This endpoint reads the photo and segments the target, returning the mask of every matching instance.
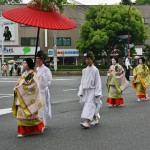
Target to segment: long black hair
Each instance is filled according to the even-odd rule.
[[[145,58],[144,57],[140,57],[138,60],[138,64],[140,59],[141,59],[144,65],[145,61]]]
[[[119,62],[118,58],[115,57],[111,58],[116,60],[116,63],[120,63]]]
[[[25,58],[24,61],[26,61],[27,64],[30,69],[34,69],[34,63],[32,59],[30,58]]]

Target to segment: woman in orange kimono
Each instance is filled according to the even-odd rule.
[[[122,93],[128,86],[129,88],[129,83],[126,79],[125,76],[125,72],[122,66],[120,64],[119,66],[118,59],[116,58],[112,58],[112,65],[111,65],[109,70],[108,73],[107,81],[106,86],[107,90],[109,94],[107,101],[107,102],[109,105],[109,107],[112,107],[121,105],[125,102],[124,101]]]
[[[134,79],[132,85],[133,88],[136,89],[136,94],[138,98],[137,100],[139,103],[142,99],[147,100],[149,99],[149,97],[146,91],[147,88],[150,84],[150,72],[148,67],[145,63],[145,59],[142,57],[140,58],[139,58],[138,62],[139,64],[134,68],[133,73]]]
[[[14,100],[12,108],[13,114],[17,118],[18,130],[18,137],[22,137],[29,134],[42,133],[44,128],[44,124],[42,120],[40,119],[38,115],[38,111],[43,105],[42,99],[40,94],[39,89],[38,81],[36,73],[33,71],[34,65],[32,59],[28,58],[24,60],[23,65],[24,69],[26,70],[19,79],[14,89]]]

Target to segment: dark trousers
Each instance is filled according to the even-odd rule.
[[[126,74],[125,75],[127,80],[130,81],[129,77],[130,75],[130,69],[126,69]]]
[[[12,76],[13,70],[13,68],[11,68],[10,72],[9,70],[9,75]]]

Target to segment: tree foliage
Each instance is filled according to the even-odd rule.
[[[146,4],[150,5],[150,0],[136,0],[136,4],[139,5],[146,5]]]
[[[150,62],[150,45],[148,45],[146,44],[144,49],[143,50],[145,56],[149,64]]]
[[[113,49],[119,47],[123,55],[124,51],[124,45],[127,44],[127,40],[125,41],[120,39],[118,35],[123,35],[128,34],[128,31],[130,31],[131,37],[130,41],[136,45],[141,44],[143,44],[148,37],[147,32],[147,27],[143,24],[142,20],[142,16],[140,12],[135,7],[131,7],[130,12],[130,16],[128,15],[129,7],[130,6],[118,5],[109,6],[105,5],[100,5],[102,6],[92,6],[86,11],[85,16],[85,21],[81,28],[80,32],[81,36],[79,40],[77,42],[77,47],[81,52],[85,53],[92,50],[95,56],[103,57],[105,54],[108,58],[110,58],[110,54]],[[130,23],[129,20],[129,16],[130,18]]]
[[[126,5],[131,5],[132,4],[131,0],[121,0],[121,4]]]

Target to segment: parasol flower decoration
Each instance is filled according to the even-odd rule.
[[[66,1],[68,0],[32,0],[28,3],[28,7],[31,7],[29,8],[40,10],[53,12],[56,11],[60,11],[62,13],[64,10],[64,5],[71,5],[73,4]]]

